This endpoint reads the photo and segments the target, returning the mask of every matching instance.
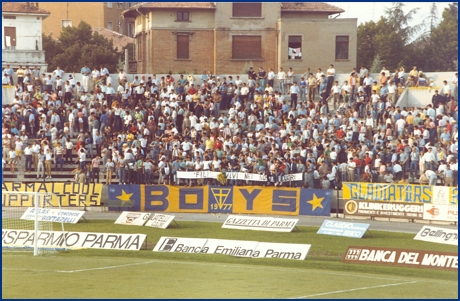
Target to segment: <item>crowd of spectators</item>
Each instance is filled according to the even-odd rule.
[[[201,75],[167,75],[158,79],[156,74],[137,76],[130,83],[122,70],[118,75],[118,82],[113,82],[106,67],[81,68],[81,82],[58,67],[51,75],[40,74],[38,67],[13,70],[8,64],[3,71],[2,85],[16,85],[14,103],[2,107],[3,168],[26,173],[36,172],[37,178],[52,179],[52,170],[63,171],[63,165],[71,165],[77,183],[103,182],[109,184],[115,176],[120,184],[223,185],[216,179],[177,179],[177,171],[233,171],[266,174],[268,181],[263,183],[229,179],[225,185],[264,185],[339,189],[342,181],[437,184],[453,186],[457,182],[458,164],[458,139],[457,74],[450,82],[444,81],[441,89],[434,91],[431,103],[425,107],[396,107],[399,96],[406,87],[434,87],[433,81],[428,79],[415,66],[408,74],[402,67],[391,73],[384,67],[377,79],[371,78],[367,68],[353,69],[343,84],[337,81],[334,66],[330,65],[325,74],[320,67],[315,74],[308,67],[304,74],[296,75],[290,67],[288,72],[250,68],[247,81],[206,72]],[[283,181],[283,175],[303,173],[303,181]],[[17,83],[12,82],[16,72]]]

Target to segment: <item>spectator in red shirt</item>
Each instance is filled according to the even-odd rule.
[[[352,161],[356,163],[356,167],[355,171],[356,173],[357,179],[361,179],[361,173],[363,165],[362,165],[363,163],[359,158],[357,154]]]
[[[345,132],[341,129],[343,128],[339,128],[339,129],[336,133],[338,139],[342,139],[345,135]]]

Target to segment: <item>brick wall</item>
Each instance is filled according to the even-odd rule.
[[[204,70],[214,70],[214,35],[212,30],[187,30],[193,32],[194,32],[189,43],[189,60],[179,60],[176,58],[177,52],[177,43],[172,30],[150,30],[150,37],[152,38],[151,51],[149,52],[150,58],[151,73],[166,73],[170,71],[177,73],[181,72],[201,74]]]
[[[243,68],[251,61],[256,72],[261,65],[267,72],[269,68],[276,68],[276,31],[272,30],[262,31],[238,31],[216,30],[216,73],[233,73],[237,74],[242,73]],[[262,60],[232,60],[232,35],[258,35],[262,36]]]

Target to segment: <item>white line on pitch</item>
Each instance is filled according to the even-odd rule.
[[[54,272],[68,273],[72,273],[88,271],[100,270],[111,269],[115,268],[131,266],[148,264],[151,263],[158,262],[156,261],[146,261],[148,262],[144,262],[127,264],[113,266],[109,266],[96,268],[92,268],[75,270],[70,270],[66,271],[62,270],[60,271],[58,270]]]
[[[350,292],[354,291],[371,289],[376,288],[380,288],[394,286],[417,283],[416,282],[418,281],[414,281],[410,282],[398,283],[382,285],[365,287],[359,288],[350,289],[346,290],[339,290],[330,292],[315,294],[300,297],[290,298],[291,299],[301,299],[313,297],[321,296],[325,295],[341,293]]]

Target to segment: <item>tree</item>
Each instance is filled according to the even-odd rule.
[[[371,67],[370,70],[371,73],[380,73],[380,72],[382,69],[382,62],[381,62],[379,54],[377,54],[374,59]]]
[[[403,9],[405,4],[401,2],[395,2],[391,8],[386,8],[385,11],[387,18],[388,22],[394,26],[396,31],[396,34],[400,35],[403,40],[405,44],[411,41],[411,40],[421,28],[423,26],[422,24],[414,25],[409,26],[409,22],[413,20],[416,13],[418,12],[419,8],[415,8],[411,10],[407,13],[404,13]]]
[[[376,28],[376,24],[374,21],[366,22],[367,23],[358,25],[357,38],[358,43],[357,48],[357,66],[365,66],[368,68],[370,68],[376,53],[376,46],[374,42],[374,37],[377,31]]]
[[[397,32],[397,28],[384,17],[380,17],[382,18],[376,23],[372,21],[362,24],[358,28],[358,65],[371,66],[377,54],[378,54],[381,61],[382,66],[386,66],[390,70],[400,66],[401,58],[404,54],[404,42],[400,35]]]
[[[408,24],[416,18],[417,8],[405,13],[403,3],[394,3],[391,8],[386,9],[386,15],[376,22],[373,21],[358,25],[358,65],[371,66],[378,55],[381,65],[393,70],[400,66],[410,67],[415,66],[424,71],[449,71],[456,70],[458,59],[457,53],[458,49],[458,3],[452,3],[443,11],[441,23],[438,22],[436,3],[431,6],[429,16],[420,24],[414,26]],[[420,34],[422,27],[424,31]]]
[[[43,49],[45,53],[45,60],[48,65],[48,70],[55,70],[56,66],[52,64],[52,59],[57,55],[62,52],[63,52],[63,50],[60,44],[57,40],[53,39],[51,35],[47,36],[43,33],[42,38]]]
[[[58,39],[54,41],[50,36],[43,39],[43,47],[45,51],[45,55],[49,70],[53,70],[58,66],[67,72],[79,72],[82,67],[86,64],[90,67],[99,67],[102,63],[111,72],[117,72],[117,65],[120,54],[113,46],[113,42],[105,38],[96,32],[93,33],[91,27],[88,23],[81,21],[78,27],[64,27]]]
[[[442,20],[437,28],[433,28],[431,36],[431,41],[432,49],[430,49],[434,57],[432,57],[435,70],[449,71],[453,71],[457,70],[458,50],[458,3],[449,4],[449,7],[445,9],[442,14]]]

